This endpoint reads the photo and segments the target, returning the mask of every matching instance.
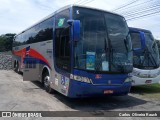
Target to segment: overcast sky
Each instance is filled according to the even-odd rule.
[[[75,3],[81,0],[0,0],[0,34],[11,33],[18,33],[22,31],[35,23],[42,19],[56,10],[66,5]],[[139,19],[131,21],[128,22],[128,25],[132,27],[136,27],[143,28],[151,30],[155,38],[156,38],[160,39],[160,14],[150,17],[146,17],[142,19]],[[85,5],[88,6],[94,7],[106,10],[112,10],[128,2],[130,0],[93,0],[93,1]]]

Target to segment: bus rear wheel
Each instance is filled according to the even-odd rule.
[[[17,73],[21,72],[19,70],[19,64],[18,61],[15,65],[15,72]]]
[[[43,84],[46,91],[46,92],[51,93],[53,92],[53,90],[50,86],[50,77],[48,72],[45,72],[43,75]]]

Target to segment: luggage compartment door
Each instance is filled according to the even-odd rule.
[[[24,64],[23,77],[23,81],[38,81],[39,79],[39,71],[40,67],[38,66],[40,66],[39,61],[34,58],[28,57],[26,58],[24,58]]]

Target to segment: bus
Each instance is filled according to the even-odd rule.
[[[160,56],[160,40],[156,40],[157,46],[158,46],[159,56]],[[160,58],[159,59],[159,64],[160,62]],[[159,83],[160,85],[160,81],[159,79]]]
[[[132,86],[142,85],[149,84],[158,83],[160,80],[160,73],[159,58],[159,54],[158,47],[151,32],[148,30],[137,28],[131,28],[130,26],[130,33],[133,46],[134,50],[135,49],[137,50],[133,52],[133,71],[131,74],[132,78]],[[142,44],[145,44],[145,48],[143,49],[144,50],[140,49]],[[145,39],[142,41],[146,41],[144,43],[140,42],[141,40],[139,39]]]
[[[74,5],[71,5],[64,7],[25,30],[15,36],[13,47],[14,60],[13,63],[14,69],[19,72],[19,71],[23,72],[23,81],[40,81],[44,86],[47,92],[57,91],[62,94],[66,96],[71,98],[88,97],[95,96],[118,95],[127,95],[130,90],[131,84],[131,80],[128,74],[132,72],[133,66],[133,54],[130,33],[125,18],[120,15],[106,11],[82,6]]]

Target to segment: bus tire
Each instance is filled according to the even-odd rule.
[[[20,72],[19,67],[19,65],[18,60],[15,66],[15,72],[18,73]]]
[[[50,77],[48,71],[47,71],[43,73],[43,84],[46,91],[46,92],[51,93],[53,92],[53,90],[50,86]]]
[[[13,69],[16,73],[16,68],[17,64],[16,66],[17,62],[15,60],[14,62]]]
[[[16,66],[16,61],[14,61],[13,69],[15,70]]]

